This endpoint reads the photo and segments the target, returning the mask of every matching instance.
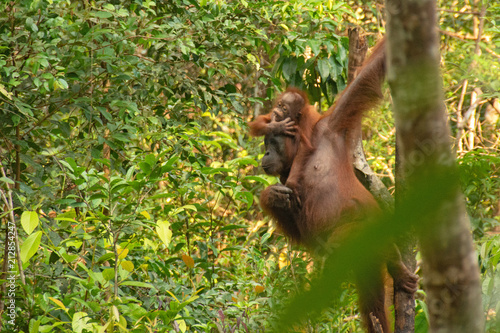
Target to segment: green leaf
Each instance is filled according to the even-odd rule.
[[[268,180],[264,177],[260,176],[246,176],[242,179],[245,181],[253,181],[258,182],[267,186],[270,184]]]
[[[72,219],[76,218],[76,213],[75,209],[71,209],[69,210],[64,212],[57,215],[56,219]],[[77,221],[75,220],[70,220],[75,222]]]
[[[238,157],[240,158],[236,158],[227,162],[229,165],[234,166],[235,164],[240,167],[244,167],[250,165],[255,166],[255,167],[259,166],[259,162],[253,157]]]
[[[117,11],[117,15],[121,17],[128,17],[130,15],[128,11],[126,9],[122,8]]]
[[[35,333],[39,332],[39,328],[41,321],[42,320],[39,320],[31,319],[29,323],[29,332],[31,333]]]
[[[61,255],[66,262],[70,263],[72,262],[78,258],[78,256],[77,254],[73,254],[61,253]]]
[[[106,194],[102,193],[97,193],[92,195],[91,195],[88,200],[91,201],[99,199],[106,199],[109,197]]]
[[[9,178],[5,177],[0,177],[0,181],[13,185],[15,184],[15,182]]]
[[[323,81],[325,81],[328,77],[330,74],[330,68],[329,63],[327,59],[318,59],[317,63],[318,69],[319,72]]]
[[[151,170],[151,165],[145,162],[140,162],[138,163],[139,167],[143,173],[147,174],[151,173],[152,169]]]
[[[336,60],[335,57],[331,56],[328,59],[331,74],[334,81],[337,79],[337,76],[341,75],[343,68]]]
[[[14,126],[17,126],[20,122],[21,118],[20,116],[16,114],[12,114],[11,117],[12,123],[13,121]]]
[[[283,75],[286,80],[290,80],[291,77],[296,73],[297,69],[297,62],[296,58],[288,58],[284,61],[283,65],[282,70]]]
[[[75,160],[70,157],[67,157],[63,160],[65,161],[58,161],[66,167],[70,169],[71,171],[75,172],[75,171],[78,167],[78,166],[75,161]]]
[[[163,165],[161,171],[162,173],[166,173],[172,170],[173,170],[174,166],[175,163],[179,160],[179,156],[178,155],[174,155]]]
[[[102,11],[98,11],[100,12],[92,12],[91,15],[99,18],[105,18],[103,19],[109,18],[113,16],[113,14],[108,12]]]
[[[107,268],[109,269],[104,269],[102,272],[103,278],[107,281],[113,280],[115,275],[115,273],[114,268]]]
[[[311,50],[314,55],[318,55],[320,52],[321,41],[320,40],[310,39],[308,42],[308,44],[311,48]]]
[[[261,245],[265,243],[272,235],[271,233],[267,232],[262,236],[262,237],[260,241],[260,243]]]
[[[103,255],[97,260],[97,263],[101,263],[114,258],[114,253],[107,253]]]
[[[134,266],[132,262],[127,260],[125,260],[121,262],[121,267],[125,270],[131,273],[134,269]]]
[[[125,281],[121,283],[120,284],[120,285],[125,286],[133,286],[147,288],[153,288],[153,286],[151,284],[143,282],[137,281]]]
[[[244,229],[248,227],[247,225],[229,225],[225,226],[221,228],[220,227],[220,231],[230,230],[239,229]]]
[[[41,241],[42,233],[43,232],[39,231],[38,232],[31,234],[23,243],[21,247],[20,252],[21,259],[23,263],[27,262],[37,251]]]
[[[113,138],[119,141],[126,142],[130,142],[130,140],[129,135],[125,133],[116,132],[112,134],[112,136]]]
[[[247,204],[247,207],[250,208],[250,207],[253,203],[253,195],[251,192],[245,191],[240,192],[236,193],[235,197],[239,200]]]
[[[10,92],[9,92],[6,90],[4,85],[0,84],[0,93],[6,97],[10,100],[12,100],[12,95],[14,95]]]
[[[187,210],[198,211],[198,210],[195,205],[187,204],[189,205],[185,205],[180,208],[183,210]]]
[[[207,175],[224,173],[229,172],[232,170],[228,168],[224,168],[222,167],[220,168],[204,167],[201,169],[201,173]]]
[[[167,246],[169,245],[171,240],[172,234],[172,232],[170,228],[170,223],[167,221],[157,221],[156,231],[163,243]]]
[[[179,330],[183,333],[185,333],[187,329],[187,326],[185,320],[181,319],[180,315],[177,315],[176,320],[177,326],[178,324]],[[180,319],[177,319],[178,318]]]
[[[154,167],[155,166],[157,161],[156,162],[156,158],[154,154],[149,154],[145,157],[144,161],[150,165],[152,167]]]
[[[33,113],[31,109],[31,106],[24,103],[16,99],[15,100],[15,105],[22,114],[26,116],[33,116]]]
[[[59,87],[65,90],[69,88],[69,85],[68,84],[64,79],[61,78],[57,79],[57,80]]]
[[[96,107],[97,110],[99,110],[100,114],[106,118],[106,120],[110,121],[114,120],[113,119],[112,115],[108,112],[106,108],[102,107]]]
[[[39,219],[38,214],[34,211],[26,211],[22,213],[21,218],[21,223],[24,230],[27,234],[29,236],[38,225],[39,223]]]

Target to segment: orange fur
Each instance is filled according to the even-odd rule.
[[[363,113],[377,104],[382,98],[381,86],[386,72],[384,42],[382,41],[367,60],[352,83],[348,85],[337,101],[324,116],[320,117],[308,104],[301,104],[295,108],[291,116],[296,123],[298,140],[293,143],[285,140],[285,152],[294,154],[292,158],[287,159],[290,165],[284,165],[282,170],[287,170],[282,179],[283,184],[275,184],[265,189],[261,195],[261,207],[275,218],[283,231],[294,240],[316,250],[334,237],[342,239],[345,232],[353,229],[368,216],[378,213],[380,209],[372,194],[360,183],[355,174],[352,164],[353,153],[356,134],[360,127]],[[372,271],[377,272],[370,280],[357,276],[357,284],[360,301],[360,309],[364,323],[370,333],[375,331],[369,316],[371,312],[379,321],[384,331],[389,333],[390,329],[385,304],[383,271],[384,260],[370,264]],[[387,266],[397,286],[408,286],[408,292],[415,292],[417,278],[403,265],[399,255]],[[308,103],[305,93],[292,88],[279,97],[278,104],[286,98],[288,92],[296,95]],[[268,139],[279,134],[267,131],[264,135]],[[272,112],[268,116],[272,122]]]

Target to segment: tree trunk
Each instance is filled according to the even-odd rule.
[[[359,35],[359,28],[350,28],[348,32],[349,42],[349,55],[348,64],[347,83],[352,82],[356,76],[358,68],[362,67],[368,48],[368,46],[364,37]]]
[[[439,65],[439,38],[436,27],[436,13],[435,2],[431,0],[386,0],[387,15],[388,59],[388,80],[391,88],[395,112],[402,168],[407,189],[411,191],[423,182],[436,176],[437,170],[454,171],[455,159],[451,151],[450,131],[447,127],[445,108],[443,102]],[[421,221],[427,228],[420,228],[418,232],[423,261],[424,286],[426,290],[431,332],[470,333],[483,332],[483,317],[478,266],[470,231],[470,225],[466,214],[464,201],[458,190],[452,190],[452,195],[439,202],[439,209],[431,214],[428,221]],[[424,198],[430,195],[431,191],[441,191],[440,184],[431,184],[425,189],[429,193],[419,192],[420,197]]]

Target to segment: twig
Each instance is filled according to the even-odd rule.
[[[480,55],[480,42],[483,35],[484,25],[486,10],[486,6],[483,4],[481,8],[481,14],[479,18],[479,23],[476,41],[475,49],[474,53],[477,55]]]
[[[447,12],[457,14],[465,14],[480,15],[480,12],[470,11],[458,11],[447,9],[438,9],[438,11],[445,12]]]
[[[462,90],[457,108],[456,114],[457,116],[457,125],[458,131],[456,139],[456,141],[457,150],[460,154],[463,150],[463,144],[462,139],[464,131],[462,108],[466,93],[468,84],[468,80],[467,79],[463,81]]]
[[[495,57],[500,59],[500,54],[495,53],[494,51],[487,47],[484,47],[483,45],[484,50],[489,53]]]
[[[469,130],[468,141],[467,140],[469,150],[473,150],[474,146],[476,134],[476,128],[477,124],[476,119],[476,111],[478,104],[478,97],[481,93],[476,87],[471,93],[471,106],[469,110],[471,114],[469,120],[468,126]],[[475,33],[476,39],[474,53],[477,57],[481,55],[480,42],[483,34],[484,22],[484,15],[486,11],[486,6],[483,4],[481,8],[481,15],[478,20],[475,16],[474,23],[475,28],[477,23],[477,30],[475,29]],[[477,65],[477,61],[475,57],[470,66],[471,69],[474,69]]]
[[[440,30],[440,33],[457,39],[464,40],[477,40],[477,37],[476,37],[472,35],[462,35],[458,33],[442,30]],[[481,36],[481,39],[487,41],[489,41],[489,38],[486,36]]]

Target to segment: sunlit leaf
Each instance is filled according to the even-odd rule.
[[[170,243],[172,235],[172,232],[170,228],[170,223],[167,221],[162,220],[157,222],[156,231],[158,235],[162,241],[167,247]]]
[[[290,263],[288,257],[286,253],[282,252],[279,256],[279,260],[278,264],[280,269],[281,269],[289,265]]]
[[[114,268],[107,268],[109,269],[104,269],[102,272],[103,278],[107,281],[113,280],[115,276],[115,272]]]
[[[127,260],[121,262],[121,264],[122,268],[129,272],[133,272],[134,270],[134,264],[130,261],[125,261]]]
[[[112,305],[112,313],[114,317],[114,319],[118,322],[120,320],[120,316],[118,308],[114,305]]]
[[[33,232],[33,230],[37,227],[39,223],[39,219],[38,214],[34,211],[24,211],[21,216],[21,224],[25,232],[29,235]]]
[[[129,249],[125,248],[126,249],[121,249],[119,248],[117,249],[118,259],[124,259],[127,255],[129,253]]]
[[[119,318],[119,323],[118,321],[120,328],[124,331],[126,331],[127,325],[127,321],[123,315],[120,315]]]
[[[27,262],[37,251],[40,244],[42,235],[42,231],[37,231],[29,236],[22,244],[20,249],[20,253],[21,259],[23,263]]]
[[[10,100],[12,100],[12,93],[7,91],[5,88],[6,87],[2,84],[0,84],[0,93],[6,97]]]
[[[59,306],[59,308],[67,312],[68,311],[68,307],[67,309],[64,304],[59,300],[55,298],[51,297],[48,298],[57,305]]]
[[[72,326],[73,332],[80,333],[84,330],[88,330],[91,331],[92,329],[92,325],[87,322],[91,319],[86,312],[76,312],[73,316],[72,322]]]
[[[179,328],[182,333],[186,332],[187,328],[186,322],[182,319],[176,319],[176,322]],[[181,316],[179,315],[175,318],[180,318]]]
[[[120,284],[122,285],[129,286],[133,286],[147,288],[152,288],[154,287],[150,284],[144,282],[136,281],[125,281]]]

